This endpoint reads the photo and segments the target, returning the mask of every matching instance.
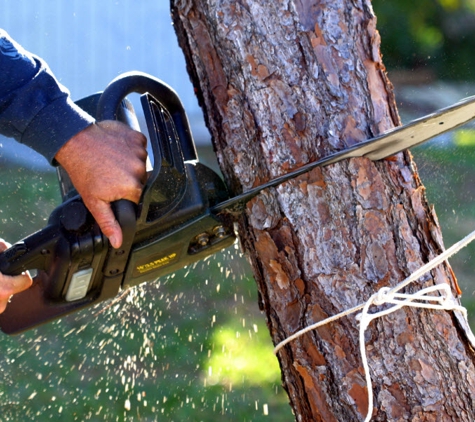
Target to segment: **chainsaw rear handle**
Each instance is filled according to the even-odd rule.
[[[134,93],[142,94],[140,98],[148,130],[149,140],[153,153],[153,169],[149,173],[138,208],[137,225],[138,230],[150,225],[174,210],[183,199],[189,182],[189,172],[187,167],[196,163],[198,159],[187,116],[182,104],[176,92],[164,82],[147,74],[140,72],[129,72],[119,76],[108,85],[98,100],[96,114],[97,120],[115,119],[121,115],[123,99],[128,95]]]
[[[15,276],[32,269],[41,270],[45,270],[49,263],[49,255],[46,251],[52,250],[55,246],[58,240],[56,233],[56,229],[48,225],[46,228],[13,245],[4,251],[0,253],[0,272],[6,275]]]
[[[0,315],[0,329],[7,334],[17,334],[34,327],[116,296],[120,290],[136,231],[137,213],[135,204],[127,200],[114,201],[111,206],[123,233],[123,243],[119,249],[113,249],[107,240],[101,233],[96,223],[79,196],[75,196],[64,202],[53,211],[45,228],[27,237],[0,254],[0,272],[9,275],[16,275],[28,270],[37,270],[33,284],[30,288],[13,296],[4,313]],[[75,290],[70,288],[83,272],[90,273],[88,283],[79,296],[74,296]],[[117,108],[123,98],[109,97],[108,101],[101,101],[102,107]],[[109,101],[118,101],[109,105]],[[73,299],[69,298],[73,290]]]
[[[189,122],[186,113],[180,100],[176,92],[168,85],[162,81],[150,75],[140,72],[135,71],[122,74],[112,81],[103,92],[99,100],[97,115],[97,120],[116,120],[118,108],[121,102],[128,94],[135,93],[143,94],[148,93],[160,101],[170,114],[174,122],[181,145],[184,161],[190,161],[197,160],[197,152],[192,137]]]
[[[95,231],[91,230],[91,224],[92,218],[78,196],[63,203],[52,212],[45,228],[27,237],[0,254],[0,270],[6,275],[16,275],[27,270],[36,270],[33,280],[33,285],[28,289],[13,296],[5,311],[0,316],[0,327],[6,334],[17,334],[25,330],[93,304],[100,295],[102,289],[98,282],[102,278],[97,272],[91,277],[90,288],[88,294],[73,301],[67,301],[68,289],[79,269],[80,260],[85,256],[83,245],[88,244],[97,250],[102,251],[101,258],[103,262],[107,248],[107,242],[100,232],[97,226]]]

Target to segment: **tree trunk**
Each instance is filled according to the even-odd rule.
[[[381,60],[376,20],[369,0],[271,0],[171,0],[174,23],[199,100],[204,110],[220,166],[233,193],[244,191],[308,163],[378,134],[400,123],[390,83]],[[408,151],[379,162],[356,158],[315,170],[261,194],[249,203],[240,223],[240,238],[250,260],[274,345],[312,323],[363,303],[382,286],[394,286],[444,249],[436,216],[427,203],[424,189]],[[372,323],[366,333],[366,346],[373,384],[374,420],[475,421],[475,386],[474,355],[452,312],[404,308]],[[284,347],[278,354],[285,388],[298,421],[358,421],[366,417],[368,396],[359,348],[357,319],[352,315],[305,334]],[[410,292],[433,284],[448,283],[454,288],[456,279],[446,263],[405,289]]]

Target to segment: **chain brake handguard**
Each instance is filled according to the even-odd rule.
[[[38,271],[31,288],[13,296],[4,313],[0,315],[0,327],[5,333],[16,334],[65,315],[114,297],[121,290],[166,275],[231,245],[236,240],[232,224],[225,224],[208,210],[229,197],[221,177],[198,161],[194,143],[184,109],[176,93],[161,81],[146,74],[133,72],[122,75],[110,83],[104,92],[79,101],[91,115],[97,105],[97,120],[117,119],[122,107],[126,107],[130,119],[130,105],[122,103],[127,95],[136,92],[143,94],[141,99],[153,154],[153,165],[138,206],[122,199],[113,204],[115,215],[122,228],[124,241],[119,251],[112,248],[78,195],[74,191],[65,173],[60,171],[63,202],[52,213],[45,228],[17,243],[0,255],[0,271],[5,274],[14,275],[30,269]]]

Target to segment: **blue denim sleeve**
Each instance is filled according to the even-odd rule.
[[[68,91],[56,80],[44,61],[26,51],[8,36],[6,32],[0,29],[0,133],[6,136],[14,138],[42,154],[50,163],[54,165],[54,157],[57,152],[68,140],[94,122],[93,118],[72,102]]]

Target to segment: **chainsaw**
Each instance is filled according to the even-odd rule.
[[[0,255],[0,273],[15,275],[32,270],[34,284],[27,290],[13,296],[5,311],[0,316],[0,328],[6,334],[17,334],[66,315],[116,297],[118,293],[131,287],[163,277],[232,245],[236,240],[234,224],[235,215],[243,211],[247,202],[265,189],[276,186],[318,167],[322,167],[350,158],[363,156],[373,160],[380,160],[426,141],[466,123],[475,117],[475,97],[468,98],[454,105],[306,165],[241,194],[231,198],[222,177],[199,161],[186,113],[177,93],[161,80],[140,72],[129,72],[113,80],[102,93],[95,94],[78,101],[78,105],[99,121],[113,119],[121,121],[136,129],[140,129],[134,109],[127,96],[138,92],[145,119],[152,158],[152,166],[138,206],[124,199],[111,204],[123,233],[123,243],[119,249],[112,248],[83,202],[63,169],[58,168],[58,176],[63,203],[53,210],[45,228],[16,243]]]

